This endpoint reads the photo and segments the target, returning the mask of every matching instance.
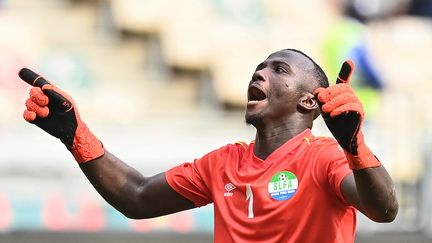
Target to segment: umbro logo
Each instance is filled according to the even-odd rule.
[[[231,183],[229,183],[224,186],[224,187],[226,191],[224,194],[224,197],[232,197],[233,195],[233,193],[231,191],[237,188]]]

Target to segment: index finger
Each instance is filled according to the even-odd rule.
[[[350,82],[350,78],[354,70],[354,63],[350,60],[348,60],[343,63],[340,71],[338,75],[338,77],[336,81],[336,84],[343,83],[348,83]]]
[[[22,68],[19,72],[18,74],[21,79],[27,83],[35,87],[39,87],[42,88],[42,86],[46,84],[51,84],[41,76],[31,70],[27,68]]]

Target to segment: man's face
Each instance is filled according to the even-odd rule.
[[[261,123],[283,121],[296,112],[298,102],[302,94],[302,89],[308,80],[304,70],[308,70],[313,64],[305,57],[299,53],[288,50],[283,50],[272,54],[263,62],[258,65],[249,84],[248,91],[248,100],[245,118],[248,124],[257,125]]]

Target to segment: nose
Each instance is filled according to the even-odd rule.
[[[252,81],[263,81],[265,80],[264,75],[265,69],[259,69],[261,70],[256,70],[253,75],[252,77]]]

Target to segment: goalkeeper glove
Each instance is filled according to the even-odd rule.
[[[72,154],[78,163],[86,163],[102,156],[105,151],[102,144],[91,132],[87,127],[84,122],[81,121],[80,116],[73,100],[70,96],[37,74],[26,68],[24,68],[19,71],[20,78],[34,87],[30,91],[30,97],[26,102],[26,109],[23,115],[25,120],[39,127],[51,135],[61,140]]]
[[[344,150],[346,156],[351,169],[356,170],[381,166],[379,161],[365,144],[361,129],[364,118],[364,112],[363,107],[360,101],[349,84],[350,77],[354,69],[354,64],[350,61],[344,61],[335,85],[325,88],[319,88],[314,92],[318,100],[325,123],[339,144]]]

